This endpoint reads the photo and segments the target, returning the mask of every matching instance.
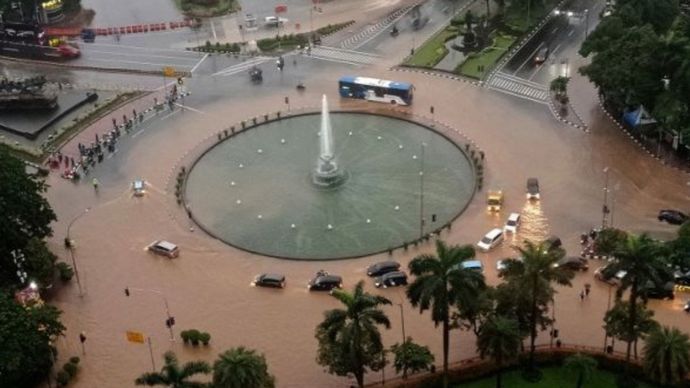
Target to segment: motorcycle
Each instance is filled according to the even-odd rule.
[[[306,87],[302,82],[299,82],[296,87],[297,90],[299,91],[303,91],[307,88]]]
[[[397,26],[394,25],[390,33],[392,37],[395,37],[399,35],[399,29],[398,31]]]
[[[685,304],[684,309],[684,311],[688,313],[690,313],[690,301],[689,301]]]

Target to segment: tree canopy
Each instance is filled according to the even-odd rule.
[[[17,273],[17,268],[12,255],[12,251],[23,250],[32,238],[42,239],[52,234],[50,223],[56,220],[56,216],[43,194],[48,189],[43,180],[36,176],[27,174],[23,163],[9,154],[4,148],[0,147],[0,213],[3,217],[0,217],[0,285],[11,285],[18,284]]]

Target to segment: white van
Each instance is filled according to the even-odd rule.
[[[504,234],[502,229],[498,228],[494,228],[489,232],[477,243],[477,247],[481,249],[482,251],[487,252],[492,249],[498,245],[502,242],[504,238]]]

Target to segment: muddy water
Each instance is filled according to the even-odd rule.
[[[74,186],[51,174],[49,197],[59,215],[52,246],[63,258],[68,258],[60,243],[70,220],[90,205],[92,210],[72,225],[71,234],[77,243],[76,253],[85,296],[79,297],[75,282],[60,290],[54,302],[65,312],[66,337],[59,340],[60,360],[80,353],[78,332],[87,332],[86,353],[75,387],[130,387],[138,375],[152,368],[147,347],[125,341],[125,330],[138,330],[151,337],[158,368],[164,351],[174,349],[182,361],[201,359],[212,361],[219,352],[241,344],[264,353],[280,387],[348,387],[351,380],[329,375],[315,363],[314,329],[326,310],[338,305],[328,294],[308,293],[305,284],[320,267],[343,276],[347,288],[363,278],[368,289],[403,304],[406,334],[431,348],[441,363],[441,332],[433,326],[427,313],[419,314],[405,301],[403,289],[375,290],[363,271],[369,263],[389,257],[385,254],[362,259],[324,263],[292,262],[260,257],[237,251],[194,230],[166,190],[178,158],[221,125],[259,114],[280,98],[270,94],[199,107],[205,115],[189,111],[153,125],[99,169],[103,190],[96,196],[88,184]],[[687,202],[684,179],[673,171],[660,168],[656,161],[641,154],[602,118],[593,124],[591,135],[556,123],[541,106],[516,101],[486,90],[409,73],[396,73],[394,78],[418,84],[414,110],[423,115],[433,102],[437,117],[473,138],[487,153],[484,188],[501,188],[506,194],[505,212],[494,216],[487,214],[482,190],[464,213],[441,237],[452,243],[474,243],[491,228],[502,226],[509,212],[523,209],[526,215],[521,237],[560,235],[569,253],[578,253],[578,234],[600,221],[604,165],[612,167],[611,180],[620,184],[617,194],[616,223],[636,231],[649,229],[656,237],[671,237],[674,228],[658,224],[653,215],[660,206],[680,206]],[[601,319],[608,305],[608,288],[591,277],[599,262],[593,262],[589,272],[577,274],[572,287],[560,289],[556,301],[557,326],[564,342],[603,347]],[[183,329],[197,328],[212,333],[210,348],[194,348],[169,340],[163,299],[154,291],[135,291],[127,298],[122,290],[126,287],[159,291],[165,296],[176,319],[175,336]],[[684,294],[671,301],[650,301],[660,322],[687,330],[687,316],[679,308],[690,295]],[[289,281],[285,290],[256,289],[248,286],[254,275],[267,271],[283,272]],[[317,75],[308,91],[293,104],[315,104],[323,93],[338,102],[326,75]],[[495,261],[515,254],[509,242],[488,253],[479,253],[489,283],[497,284]],[[181,245],[181,258],[170,260],[148,254],[143,248],[152,240],[164,238]],[[474,356],[474,339],[466,332],[455,332],[451,336],[451,361]],[[526,178],[538,176],[543,194],[538,209],[527,207],[524,192]],[[383,333],[386,346],[401,340],[399,307],[385,307],[393,327]],[[133,198],[127,185],[138,176],[151,183],[145,198]],[[405,265],[415,255],[433,250],[430,244],[392,254]],[[594,285],[589,299],[581,302],[578,295],[586,282]],[[367,376],[367,381],[377,381],[381,374]],[[548,343],[548,336],[541,335],[538,343]],[[393,76],[372,71],[370,76]]]

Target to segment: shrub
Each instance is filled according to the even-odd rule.
[[[76,356],[74,356],[69,359],[69,362],[74,364],[77,365],[79,364],[80,360],[80,358]]]
[[[200,337],[201,333],[197,330],[195,329],[191,329],[193,330],[189,330],[188,333],[189,339],[193,346],[198,346],[200,341]]]
[[[184,343],[187,344],[190,342],[189,331],[187,330],[185,330],[181,332],[180,335]]]
[[[206,332],[202,332],[199,336],[199,340],[206,346],[208,345],[211,338],[210,334]]]
[[[70,380],[70,375],[66,372],[63,369],[56,374],[57,385],[62,387],[67,386]]]
[[[69,362],[68,362],[63,365],[63,369],[70,377],[70,378],[75,376],[78,368],[76,364]]]
[[[56,267],[58,271],[60,279],[64,282],[67,282],[71,280],[74,275],[74,272],[71,266],[66,263],[62,262],[56,263]]]

